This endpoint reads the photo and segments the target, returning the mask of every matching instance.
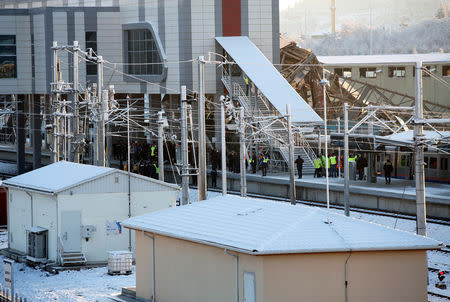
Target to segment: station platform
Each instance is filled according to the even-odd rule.
[[[398,179],[392,179],[390,184],[385,184],[385,177],[379,177],[376,183],[369,183],[365,180],[350,180],[350,206],[366,209],[378,210],[402,214],[415,215],[416,211],[416,199],[414,181]],[[256,174],[247,173],[247,191],[251,193],[288,198],[289,196],[289,174],[269,174],[263,177],[260,173]],[[427,217],[445,220],[450,220],[450,185],[446,184],[430,183],[427,182],[425,191],[427,206]],[[326,181],[325,177],[319,178],[315,178],[311,175],[305,175],[302,179],[296,178],[296,196],[297,200],[309,201],[326,203]],[[329,178],[330,188],[330,204],[343,205],[344,195],[344,178]],[[240,174],[227,172],[228,185],[228,189],[240,191]],[[219,187],[221,186],[220,171],[216,182]]]

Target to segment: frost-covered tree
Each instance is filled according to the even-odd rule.
[[[373,42],[373,54],[423,53],[436,52],[450,52],[450,18],[444,18],[425,21],[415,25],[409,26],[397,31],[391,31],[388,29],[378,28],[372,30]],[[320,39],[310,39],[299,41],[300,46],[304,48],[310,48],[316,55],[362,55],[369,54],[370,40],[370,29],[368,26],[351,24],[346,24],[338,34],[326,36]]]

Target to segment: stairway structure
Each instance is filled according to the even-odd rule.
[[[76,266],[85,265],[87,261],[84,253],[80,252],[74,253],[76,252],[65,252],[60,255],[60,262],[61,266]]]
[[[241,76],[232,76],[227,72],[226,68],[222,68],[222,75],[221,80],[233,100],[237,101],[244,109],[246,116],[250,117],[255,129],[259,129],[259,135],[251,135],[252,138],[251,143],[247,143],[246,149],[250,151],[252,145],[266,146],[266,150],[270,145],[272,154],[277,152],[282,163],[271,160],[271,164],[275,165],[275,170],[285,170],[289,163],[289,151],[287,126],[287,122],[284,115],[274,108],[266,98],[255,87],[247,93],[247,85]],[[294,161],[300,155],[304,161],[303,168],[303,174],[314,174],[314,167],[313,162],[316,156],[313,150],[303,136],[303,131],[305,128],[299,127],[294,125],[293,131],[295,148],[294,151]]]

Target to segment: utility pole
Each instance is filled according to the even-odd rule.
[[[207,186],[206,163],[206,152],[205,113],[204,87],[204,71],[205,61],[203,56],[199,56],[199,91],[198,114],[198,122],[199,130],[198,128],[199,148],[199,166],[198,189],[198,201],[206,200],[207,196]]]
[[[417,212],[416,215],[416,231],[418,235],[427,236],[426,225],[426,209],[425,186],[424,159],[424,148],[421,141],[423,136],[423,123],[414,123],[415,156],[416,203]],[[422,83],[422,62],[416,62],[416,75],[415,116],[415,120],[419,120],[423,119],[423,106]]]
[[[96,124],[96,151],[94,164],[98,166],[105,166],[105,124],[103,106],[103,95],[102,97],[103,91],[103,60],[102,56],[98,56],[97,65],[97,102],[99,114],[98,120]]]
[[[55,109],[55,113],[53,115],[53,163],[59,161],[59,145],[58,140],[59,124],[58,119],[59,121],[58,113],[59,115],[59,98],[57,93],[53,93],[53,105]],[[58,63],[58,58],[57,41],[53,41],[53,80],[54,86],[51,88],[56,89],[58,80],[58,71],[57,67]]]
[[[73,106],[72,108],[73,112],[72,123],[73,123],[72,127],[74,135],[73,135],[75,143],[73,141],[70,145],[70,155],[71,161],[78,163],[80,162],[79,154],[79,148],[80,146],[78,141],[79,137],[79,117],[78,88],[78,74],[79,70],[78,57],[79,46],[78,41],[73,41]]]
[[[188,165],[187,130],[187,107],[186,109],[187,103],[186,86],[181,86],[181,143],[182,155],[181,153],[182,159],[182,200],[181,204],[186,205],[190,203],[189,186],[189,176]]]
[[[164,161],[163,138],[164,134],[163,133],[163,122],[162,111],[159,111],[158,114],[158,123],[157,121],[158,127],[158,162],[159,176],[158,176],[160,181],[164,181]]]
[[[129,102],[129,98],[128,94],[126,98],[127,102],[127,163],[128,185],[128,216],[130,219],[131,215],[131,172],[130,174],[131,168],[131,157],[130,130],[130,111]],[[131,229],[129,229],[128,237],[129,241],[129,251],[133,250],[132,249],[131,236]]]
[[[324,125],[325,147],[325,160],[326,186],[326,191],[327,209],[329,210],[330,203],[329,188],[329,170],[330,166],[328,154],[328,141],[327,132],[328,134],[327,127],[327,112],[326,91],[326,86],[328,82],[325,77],[325,71],[323,68],[323,79],[319,82],[322,84],[323,88],[323,93],[324,115]]]
[[[294,142],[292,132],[291,117],[291,113],[290,104],[286,104],[287,122],[288,131],[289,155],[289,164],[290,186],[290,201],[292,205],[296,205],[296,195],[295,180],[294,159]]]
[[[226,142],[225,121],[225,103],[224,105],[225,98],[221,96],[221,101],[220,105],[221,111],[220,110],[221,116],[221,164],[222,162],[221,167],[222,176],[221,174],[222,184],[222,195],[226,195],[227,193],[227,176],[226,155]]]
[[[348,104],[344,102],[344,201],[345,215],[348,216],[350,215],[349,206],[349,160],[348,162],[349,156],[349,141],[348,118]]]
[[[239,126],[239,130],[240,152],[240,196],[242,197],[246,197],[247,195],[246,172],[245,157],[245,142],[244,137],[245,133],[244,116],[244,108],[240,107]]]

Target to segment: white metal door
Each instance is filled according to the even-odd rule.
[[[61,212],[61,237],[63,245],[64,252],[81,252],[81,212],[74,212]]]
[[[244,289],[243,287],[244,293],[243,291],[244,298],[244,302],[256,302],[256,297],[255,278],[255,273],[251,272],[244,272]]]

